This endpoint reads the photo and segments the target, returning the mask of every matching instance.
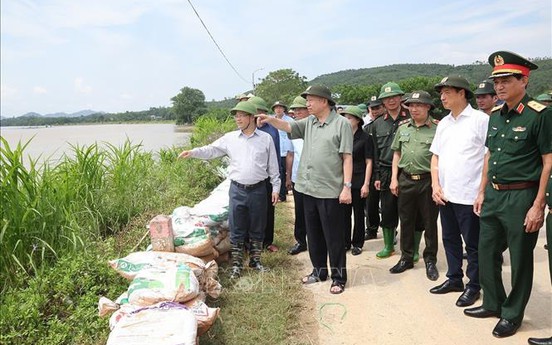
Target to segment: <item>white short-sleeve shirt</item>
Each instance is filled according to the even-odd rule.
[[[474,109],[469,104],[456,119],[450,114],[444,117],[438,124],[436,134],[429,151],[438,156],[439,181],[445,197],[451,202],[466,205],[473,205],[478,193],[482,173],[485,151],[486,153],[485,142],[489,119],[489,115]]]

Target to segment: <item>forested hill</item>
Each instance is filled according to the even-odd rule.
[[[490,75],[492,69],[488,63],[478,62],[473,64],[456,66],[452,65],[438,64],[400,64],[378,67],[345,70],[319,76],[310,81],[309,84],[322,84],[331,88],[340,85],[370,85],[381,84],[391,81],[399,82],[399,81],[418,76],[431,77],[442,77],[454,74],[461,75],[468,79],[470,83],[476,85]],[[540,67],[536,70],[531,72],[528,93],[534,95],[552,89],[552,58],[537,58],[532,61]]]

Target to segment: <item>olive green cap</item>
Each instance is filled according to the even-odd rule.
[[[520,74],[525,76],[529,76],[531,70],[534,70],[538,68],[538,66],[527,59],[515,53],[508,51],[498,51],[491,54],[488,59],[489,63],[493,68],[492,74],[489,78],[493,78],[510,76],[516,74]]]
[[[259,109],[265,112],[268,112],[269,110],[266,101],[262,98],[258,96],[254,96],[250,98],[247,100],[255,104],[257,109],[259,110]]]
[[[257,111],[257,109],[256,105],[248,100],[249,101],[243,101],[238,103],[235,107],[231,109],[231,115],[235,115],[237,111],[242,111],[251,115],[255,115]]]
[[[306,96],[311,95],[321,97],[327,99],[330,106],[334,106],[336,104],[334,100],[332,98],[330,89],[325,86],[321,85],[311,85],[300,95],[304,98],[306,98]]]
[[[306,101],[306,99],[300,96],[296,96],[298,97],[295,97],[291,105],[290,104],[290,109],[301,108],[307,108]]]
[[[368,109],[366,104],[362,103],[361,103],[356,106],[364,113],[366,113]]]
[[[395,96],[400,95],[400,96],[404,95],[404,93],[401,89],[397,83],[392,82],[388,82],[381,87],[380,93],[378,98],[381,100],[381,99]]]
[[[435,108],[431,95],[428,92],[421,90],[417,91],[413,91],[409,97],[405,102],[406,106],[412,103],[416,103],[427,104],[431,106],[431,110]]]
[[[464,77],[457,75],[453,75],[445,77],[437,84],[434,87],[437,92],[440,92],[443,87],[452,87],[464,89],[466,92],[466,98],[470,100],[473,96],[473,93],[470,88],[469,83]]]
[[[359,119],[361,127],[364,123],[363,118],[362,119],[363,114],[362,110],[357,106],[349,106],[340,112],[341,116],[342,115],[348,114],[353,116]]]
[[[271,107],[271,111],[272,109],[273,111],[276,106],[280,106],[284,108],[286,112],[288,108],[287,105],[280,101],[276,101]]]
[[[541,94],[536,97],[536,100],[539,101],[552,102],[552,94],[551,94],[543,93],[545,94]]]
[[[245,98],[249,98],[248,97],[245,93],[241,93],[241,94],[236,95],[235,99],[238,100]]]
[[[382,102],[377,96],[373,95],[375,96],[371,96],[369,103],[368,101],[368,106],[370,107],[374,107],[382,105]]]
[[[496,95],[496,91],[494,89],[494,82],[491,80],[483,80],[478,86],[474,92],[475,95],[484,95],[488,94],[492,95]]]

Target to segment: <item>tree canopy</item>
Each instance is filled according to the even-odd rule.
[[[289,105],[293,100],[296,97],[305,90],[307,86],[306,77],[300,75],[292,69],[281,69],[269,73],[257,86],[254,94],[261,97],[270,105],[279,100]]]
[[[177,95],[171,98],[173,105],[173,111],[176,116],[176,124],[178,125],[186,123],[191,123],[198,117],[205,112],[206,108],[205,103],[205,95],[201,90],[188,87],[183,87]]]

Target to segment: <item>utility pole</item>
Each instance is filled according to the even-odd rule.
[[[263,70],[265,68],[259,68],[252,72],[252,86],[254,91],[256,89],[255,78],[255,76],[254,78],[256,72]]]

